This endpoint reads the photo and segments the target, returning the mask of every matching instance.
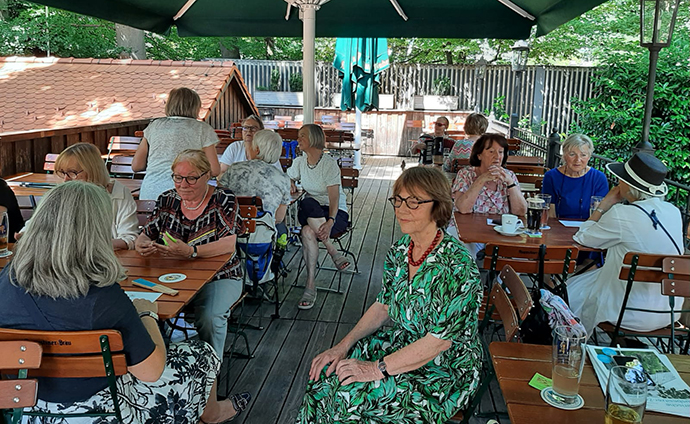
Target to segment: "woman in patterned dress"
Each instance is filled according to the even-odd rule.
[[[297,419],[297,423],[443,423],[469,402],[478,385],[482,357],[477,329],[478,312],[482,292],[477,268],[468,251],[456,240],[443,232],[450,218],[452,207],[449,183],[439,170],[427,167],[415,167],[404,171],[393,187],[392,205],[404,236],[393,245],[386,256],[382,288],[377,298],[351,332],[332,348],[320,354],[312,361],[307,392]],[[387,322],[391,327],[381,328]]]
[[[527,205],[520,188],[516,175],[505,167],[508,156],[508,144],[506,138],[499,134],[485,134],[474,144],[470,157],[470,166],[462,169],[458,172],[453,184],[452,191],[456,208],[462,214],[475,213],[502,214],[509,213],[520,216],[525,215],[527,211]]]

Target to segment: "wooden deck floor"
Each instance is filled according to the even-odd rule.
[[[277,423],[293,423],[303,398],[310,362],[315,355],[337,343],[355,324],[375,298],[379,290],[382,277],[384,256],[392,243],[402,235],[395,221],[393,209],[386,200],[390,195],[394,181],[401,173],[401,157],[366,157],[366,163],[360,175],[360,186],[355,192],[353,215],[355,226],[350,250],[358,257],[360,274],[342,274],[342,294],[319,291],[314,309],[306,311],[298,310],[297,304],[302,292],[301,288],[292,287],[293,284],[304,284],[305,273],[298,270],[301,254],[299,248],[291,247],[285,258],[291,271],[279,291],[283,300],[279,318],[271,321],[272,305],[265,304],[261,309],[245,306],[245,315],[251,315],[250,323],[257,324],[261,318],[265,329],[246,331],[254,358],[250,360],[232,359],[229,369],[227,358],[222,371],[219,392],[225,393],[226,383],[231,394],[248,390],[253,396],[249,409],[235,422],[260,424]],[[317,274],[317,285],[337,287],[338,277],[335,272],[322,270]],[[483,403],[488,406],[493,397],[497,397],[498,410],[506,411],[499,391],[495,386]],[[473,419],[474,423],[485,423],[486,419]],[[324,265],[332,265],[328,259]]]

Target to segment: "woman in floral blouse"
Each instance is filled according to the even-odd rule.
[[[484,134],[473,146],[470,158],[470,166],[460,170],[455,179],[452,190],[455,206],[459,212],[464,214],[473,213],[501,214],[510,213],[521,216],[527,213],[527,205],[520,188],[516,175],[504,167],[508,157],[508,142],[501,134]]]
[[[468,403],[478,386],[481,363],[481,350],[477,329],[478,311],[482,294],[478,270],[468,251],[456,240],[443,231],[451,216],[450,185],[440,170],[427,167],[416,167],[404,171],[394,185],[390,200],[404,236],[393,245],[386,256],[382,288],[377,298],[351,332],[334,347],[320,354],[312,361],[307,392],[297,419],[297,423],[443,423]],[[380,328],[388,322],[392,326]]]

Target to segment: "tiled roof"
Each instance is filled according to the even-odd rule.
[[[57,129],[137,120],[164,116],[165,102],[170,89],[184,86],[196,90],[203,102],[199,118],[204,120],[233,73],[240,74],[232,61],[172,61],[100,59],[0,57],[0,133]]]

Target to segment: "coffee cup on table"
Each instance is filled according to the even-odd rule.
[[[503,214],[501,217],[502,231],[506,233],[515,233],[519,226],[523,225],[521,220],[515,215],[511,214]]]

